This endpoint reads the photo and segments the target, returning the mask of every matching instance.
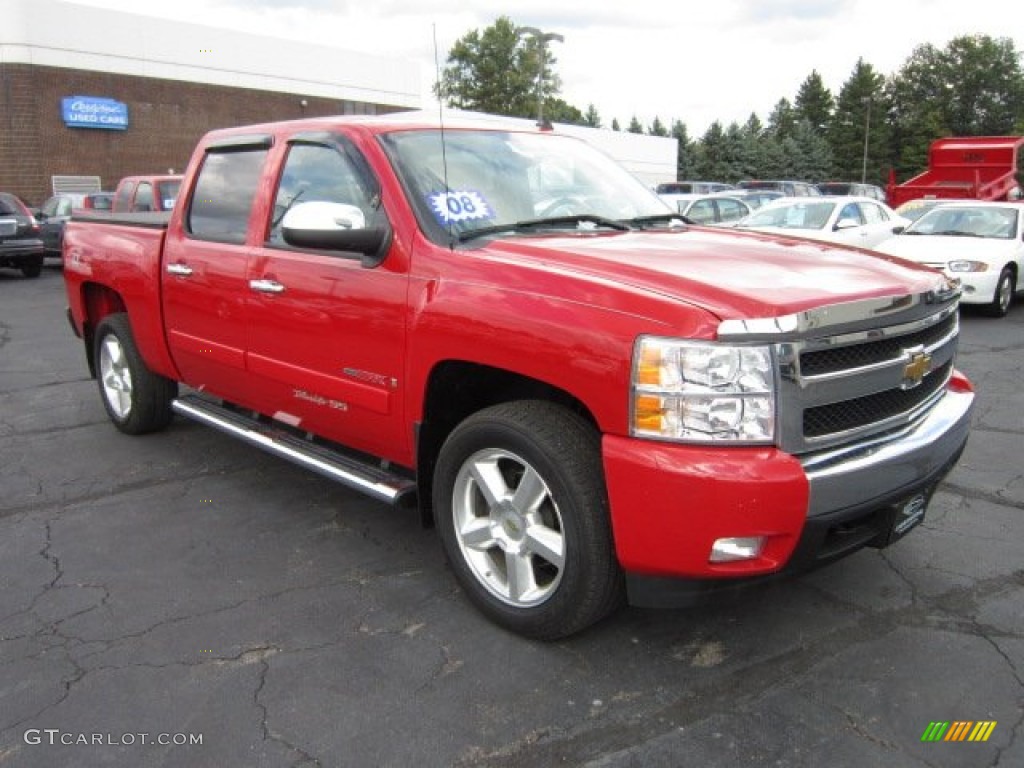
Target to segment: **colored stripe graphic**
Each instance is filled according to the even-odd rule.
[[[957,742],[969,741],[974,742],[987,742],[994,730],[998,721],[931,721],[921,737],[921,742],[936,742],[940,741]]]
[[[945,741],[963,741],[973,723],[972,721],[954,721],[944,740]]]
[[[971,741],[982,742],[987,741],[991,735],[997,723],[996,721],[979,721],[967,740]]]

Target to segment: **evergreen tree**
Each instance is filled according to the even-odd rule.
[[[644,132],[643,128],[641,124],[635,115],[631,119],[629,124],[627,128],[627,132],[638,134],[643,134]]]
[[[684,180],[694,178],[696,159],[695,155],[696,147],[694,143],[689,137],[686,125],[677,119],[672,125],[671,134],[677,141],[677,179]]]
[[[584,124],[590,127],[597,128],[601,128],[602,126],[600,116],[597,109],[593,103],[590,103],[584,115]]]
[[[831,120],[835,105],[831,92],[826,88],[820,75],[815,69],[811,73],[799,87],[795,101],[795,112],[798,120],[806,120],[820,135],[824,135]]]
[[[661,137],[668,137],[669,133],[668,131],[660,120],[656,115],[648,131],[649,135]]]
[[[613,118],[611,126],[611,130],[618,132],[621,131],[621,127],[617,118]]]
[[[798,117],[795,112],[791,103],[786,98],[782,98],[776,104],[768,118],[768,126],[767,130],[779,141],[791,135],[795,127]]]
[[[841,88],[837,101],[836,111],[828,135],[834,161],[832,174],[835,178],[847,181],[865,181],[876,184],[886,184],[890,159],[888,151],[889,125],[887,118],[889,107],[884,87],[884,78],[869,64],[859,58],[849,78]]]

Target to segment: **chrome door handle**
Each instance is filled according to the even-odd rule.
[[[193,269],[186,264],[176,263],[166,265],[166,271],[170,274],[181,276],[189,276],[193,274]]]
[[[262,293],[277,294],[283,293],[286,289],[284,285],[269,279],[256,279],[249,282],[251,290]]]

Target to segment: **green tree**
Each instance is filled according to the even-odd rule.
[[[627,132],[638,134],[642,134],[644,132],[641,124],[635,115],[631,119],[629,124],[627,128]]]
[[[657,115],[656,115],[647,133],[652,136],[663,137],[669,137],[669,132]]]
[[[618,132],[621,131],[621,127],[617,118],[613,118],[611,126],[611,130]]]
[[[699,142],[695,167],[696,174],[700,179],[715,180],[729,178],[728,174],[729,152],[725,130],[719,121],[715,121],[709,127]]]
[[[601,128],[602,124],[600,116],[598,111],[594,104],[590,103],[584,115],[584,124],[590,127],[597,128]]]
[[[824,135],[831,120],[835,106],[832,94],[825,86],[821,76],[815,69],[811,73],[799,87],[796,97],[794,109],[798,120],[806,120],[819,134]]]
[[[550,51],[550,46],[542,46],[535,37],[522,35],[518,27],[505,15],[482,31],[472,30],[457,41],[449,53],[440,83],[435,89],[449,107],[519,117],[532,117],[536,115],[538,94],[537,85],[541,51],[545,52],[543,81],[541,87],[545,105],[559,93],[560,81],[554,71],[555,60]]]
[[[776,104],[768,118],[768,125],[767,130],[779,141],[791,135],[799,118],[788,99],[782,98]]]
[[[889,152],[889,123],[887,119],[890,109],[884,86],[884,78],[869,64],[859,58],[852,73],[840,90],[836,103],[836,111],[828,133],[828,139],[833,155],[832,175],[843,180],[858,181],[863,178],[869,183],[882,184],[886,182],[891,159]]]
[[[696,147],[694,142],[690,139],[686,125],[677,119],[672,125],[671,134],[677,141],[677,179],[682,180],[694,178],[696,159]]]
[[[997,135],[1018,135],[1024,124],[1024,73],[1020,54],[1009,39],[984,36],[963,36],[953,39],[943,50],[929,44],[918,46],[887,84],[886,92],[890,103],[889,121],[892,127],[890,151],[893,166],[901,180],[925,168],[928,147],[933,140],[946,136]]]
[[[560,98],[550,98],[546,100],[544,108],[544,119],[553,122],[578,125],[586,125],[586,117],[579,109],[569,104]]]

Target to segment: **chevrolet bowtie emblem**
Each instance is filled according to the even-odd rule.
[[[903,371],[903,381],[901,385],[903,389],[911,389],[919,385],[922,381],[925,375],[930,371],[932,358],[931,355],[923,351],[908,351],[910,355],[910,359]]]

